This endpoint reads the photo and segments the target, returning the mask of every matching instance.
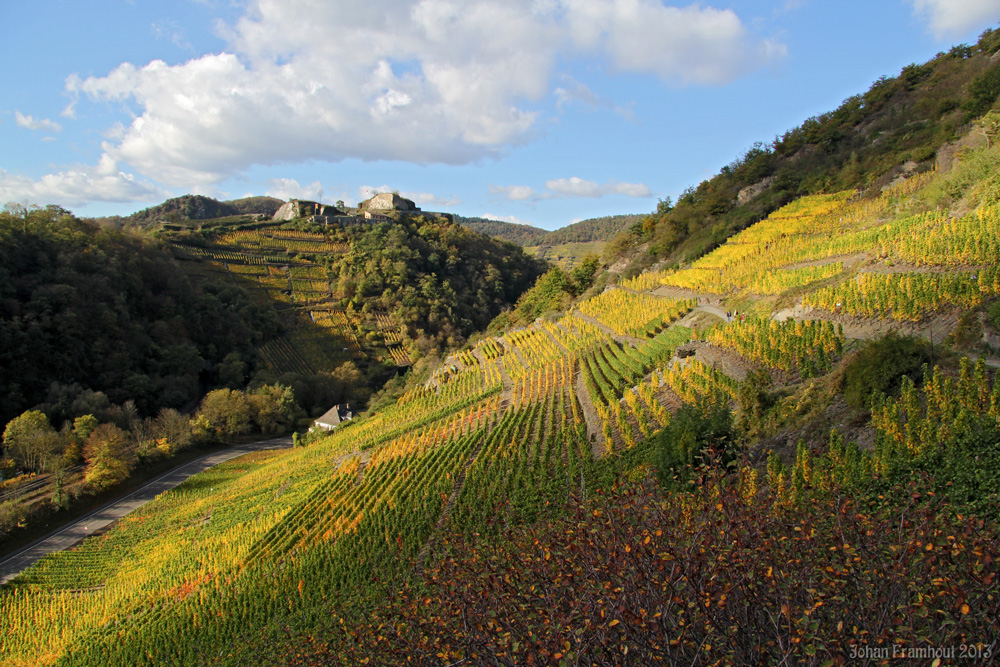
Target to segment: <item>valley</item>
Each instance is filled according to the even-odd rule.
[[[848,409],[830,377],[847,372],[864,341],[845,335],[842,320],[924,321],[979,306],[994,293],[992,259],[998,248],[1000,211],[987,199],[957,217],[924,212],[920,194],[948,175],[925,172],[871,197],[849,192],[803,198],[748,229],[686,268],[645,272],[578,303],[569,313],[481,340],[447,357],[426,382],[410,387],[394,404],[346,424],[304,448],[245,456],[202,473],[124,519],[104,535],[45,559],[4,587],[1,605],[14,626],[2,645],[7,664],[26,664],[45,654],[76,664],[154,664],[176,660],[241,665],[253,657],[300,665],[277,646],[347,663],[371,654],[390,661],[387,651],[420,652],[419,627],[435,621],[405,604],[414,595],[428,605],[470,604],[442,589],[441,568],[466,568],[456,541],[472,540],[472,553],[515,528],[564,519],[561,507],[635,485],[618,476],[631,474],[660,433],[679,426],[682,412],[737,406],[740,421],[792,455],[784,461],[746,439],[729,451],[740,464],[732,472],[749,511],[811,518],[831,493],[864,494],[930,456],[949,456],[944,444],[963,437],[954,420],[996,420],[1000,387],[984,362],[994,354],[973,338],[979,363],[940,348],[925,369],[922,389],[903,374],[901,395],[876,402],[864,431],[874,435],[876,447],[859,447],[834,430],[811,441],[791,435],[826,413]],[[248,291],[315,315],[333,295],[311,282],[308,264],[292,264],[282,276],[247,260],[275,239],[261,234],[220,237],[225,241],[203,250],[215,270],[253,284]],[[956,553],[980,555],[940,564],[943,581],[973,576],[998,547],[994,532],[956,541]],[[991,632],[996,597],[965,598],[944,638]],[[726,520],[729,493],[711,467],[687,504],[703,520]],[[486,624],[463,645],[454,634],[433,639],[441,661],[472,657],[505,641]],[[849,579],[827,579],[791,613],[800,614],[836,594]],[[670,450],[677,483],[701,454],[692,440],[684,450]],[[821,565],[805,561],[782,562],[763,560],[790,582]],[[724,629],[682,631],[676,651],[717,640]],[[684,522],[663,524],[662,550],[691,538]],[[529,645],[541,655],[572,652],[559,641],[540,635]],[[994,495],[965,481],[984,515],[995,516]],[[656,558],[649,539],[627,527],[616,539],[637,540],[644,558]],[[613,618],[626,620],[636,611],[625,598],[608,600]],[[280,243],[308,243],[312,252],[327,251],[319,237],[283,235]],[[389,640],[372,643],[377,619],[393,624]],[[863,521],[881,522],[879,510],[857,507]],[[653,643],[633,647],[649,657],[668,650]],[[753,418],[752,401],[767,399],[772,407]],[[907,533],[900,545],[909,550],[918,533]],[[719,603],[733,615],[744,602]],[[912,633],[930,629],[914,616]],[[779,655],[777,648],[760,647],[754,654]],[[701,504],[717,497],[721,513]],[[658,620],[679,629],[677,615]],[[793,625],[776,636],[798,636]],[[386,608],[378,600],[403,595]],[[923,547],[911,555],[923,563]]]
[[[221,462],[114,516],[94,535],[36,561],[10,570],[0,588],[0,664],[15,666],[281,665],[802,665],[889,664],[893,650],[935,667],[958,646],[970,664],[993,664],[1000,645],[1000,200],[1000,32],[988,29],[978,41],[911,66],[766,144],[758,144],[674,201],[666,196],[650,214],[597,217],[552,232],[495,220],[423,212],[398,192],[373,193],[356,207],[260,197],[223,202],[192,194],[120,219],[83,220],[60,208],[7,207],[0,224],[0,354],[4,416],[4,534],[14,534],[32,519],[11,499],[21,487],[55,516],[65,508],[70,477],[75,498],[118,487],[138,465],[160,465],[192,445],[230,446]],[[576,178],[487,188],[492,196],[532,201],[605,192],[650,192],[637,184]],[[281,450],[246,445],[251,433],[280,435]],[[334,406],[337,419],[322,429],[312,420]]]

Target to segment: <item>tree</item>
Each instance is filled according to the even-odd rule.
[[[183,414],[172,408],[166,408],[161,410],[155,421],[155,431],[158,439],[167,442],[166,451],[171,454],[188,447],[192,440],[192,434],[190,422]]]
[[[575,293],[578,295],[590,288],[594,281],[595,275],[600,267],[600,261],[597,255],[589,252],[581,261],[581,263],[571,271],[571,275],[575,288]]]
[[[96,490],[103,490],[126,480],[135,466],[136,458],[135,453],[124,431],[113,424],[100,424],[90,435],[84,450],[84,457],[87,463],[85,474],[85,482]]]
[[[220,389],[211,392],[206,395],[196,416],[196,423],[200,423],[202,427],[219,436],[232,436],[249,432],[252,426],[252,416],[251,407],[246,395],[240,390]]]
[[[9,422],[4,432],[3,441],[5,452],[18,465],[28,470],[40,471],[44,469],[52,457],[59,453],[59,437],[50,424],[46,415],[35,409],[24,413]]]
[[[294,424],[300,409],[295,400],[294,392],[288,387],[276,384],[262,386],[247,397],[249,401],[254,421],[263,433],[281,433]]]
[[[685,404],[673,416],[668,426],[655,436],[653,460],[661,484],[666,488],[683,489],[682,485],[692,479],[696,468],[706,463],[705,454],[709,449],[721,457],[724,464],[729,455],[727,451],[733,436],[732,415],[727,405],[705,404],[696,405]]]

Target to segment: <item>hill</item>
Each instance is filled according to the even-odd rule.
[[[697,258],[736,232],[761,219],[779,207],[805,195],[849,189],[880,189],[907,170],[926,171],[938,163],[948,165],[956,152],[948,145],[969,131],[971,122],[993,106],[1000,90],[1000,64],[995,55],[1000,49],[1000,30],[987,30],[974,47],[961,44],[925,63],[908,65],[895,77],[881,77],[865,93],[851,96],[837,109],[812,118],[768,143],[758,142],[714,177],[687,189],[675,202],[664,200],[640,228],[618,239],[611,251],[614,255],[636,247],[648,248],[638,255],[629,275],[656,261],[683,262]]]
[[[276,198],[259,196],[227,201],[221,201],[200,195],[184,195],[167,200],[163,203],[137,212],[128,216],[116,216],[98,219],[99,222],[121,227],[132,226],[144,228],[163,223],[177,223],[185,221],[201,221],[238,216],[259,216],[269,219],[284,202]]]
[[[632,274],[597,294],[553,268],[514,309],[543,317],[471,341],[369,413],[290,451],[250,455],[194,478],[79,548],[48,558],[0,589],[0,609],[10,631],[0,636],[0,659],[13,664],[37,663],[37,656],[79,665],[241,664],[841,664],[883,661],[900,649],[929,664],[941,647],[961,646],[982,663],[1000,629],[995,563],[1000,556],[1000,359],[1000,147],[977,131],[955,132],[993,75],[981,45],[938,57],[925,80],[969,82],[955,91],[959,106],[910,131],[873,98],[864,102],[892,140],[861,156],[865,187],[840,184],[845,174],[831,162],[827,192],[804,193],[770,184],[744,204],[733,205],[727,189],[714,212],[698,197],[664,206],[621,244],[643,242],[674,264]],[[346,243],[332,264],[347,281],[336,297],[363,311],[410,285],[400,309],[429,327],[449,313],[434,298],[454,287],[449,281],[401,272],[406,266],[457,268],[420,239],[485,241],[460,227],[425,227],[418,221],[315,237],[289,238],[307,229],[235,230],[202,249],[215,263],[252,274],[263,289],[270,283],[257,264],[229,255],[272,257],[276,237],[285,258],[331,255],[317,245]],[[964,147],[953,159],[896,170],[897,151],[956,140]],[[697,214],[708,216],[666,245],[666,230]],[[774,210],[740,223],[758,197]],[[571,293],[582,295],[563,312],[545,311]],[[191,230],[172,240],[195,248],[202,233]],[[482,266],[488,289],[504,275]],[[802,167],[800,187],[821,174]],[[732,169],[714,184],[731,187]]]
[[[239,459],[193,479],[122,522],[102,538],[46,560],[0,590],[0,606],[13,631],[0,640],[5,661],[18,663],[39,655],[71,656],[74,664],[318,664],[483,662],[514,654],[589,661],[612,650],[646,665],[661,658],[747,663],[844,660],[865,647],[970,641],[997,632],[994,575],[983,563],[1000,557],[1000,502],[995,493],[1000,437],[996,422],[1000,380],[985,361],[996,338],[1000,217],[994,195],[1000,174],[1000,147],[972,148],[950,172],[915,174],[881,193],[850,191],[799,198],[684,269],[645,273],[577,304],[572,312],[488,337],[450,357],[427,382],[411,386],[399,399],[297,449]],[[928,333],[949,321],[954,331],[947,342],[875,337],[875,328]],[[781,616],[791,625],[776,627],[766,619]]]
[[[530,240],[547,235],[547,231],[533,226],[481,218],[460,216],[454,216],[455,222],[474,231],[519,245],[528,245]]]
[[[206,385],[230,383],[232,369],[252,367],[256,346],[281,331],[277,315],[267,304],[253,304],[245,294],[222,281],[191,281],[161,244],[140,236],[96,228],[55,207],[44,209],[0,213],[0,259],[4,268],[0,275],[0,348],[0,417],[4,424],[24,410],[41,406],[54,422],[105,409],[112,403],[132,402],[142,415],[155,414],[162,407],[180,408],[199,396]],[[240,370],[236,382],[244,381]]]
[[[596,241],[608,241],[621,231],[643,220],[644,215],[635,214],[627,215],[608,216],[583,220],[549,232],[541,237],[534,238],[524,244],[528,246],[551,245],[557,245],[571,243],[586,243]]]

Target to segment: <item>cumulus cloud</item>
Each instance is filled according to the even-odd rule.
[[[545,186],[546,190],[540,193],[528,186],[490,186],[490,194],[500,194],[513,201],[565,198],[598,198],[610,195],[620,195],[640,198],[652,196],[652,192],[647,185],[640,183],[622,183],[613,180],[603,184],[573,176],[568,178],[553,179],[546,181]]]
[[[417,204],[423,207],[438,207],[447,208],[455,206],[461,203],[461,199],[455,195],[439,196],[432,193],[405,191],[400,193],[402,197],[413,200]]]
[[[601,184],[576,177],[569,177],[546,181],[546,188],[555,195],[568,197],[591,198],[597,198],[612,194],[618,194],[633,197],[650,197],[651,193],[649,187],[643,184],[621,183],[611,181],[605,184]]]
[[[25,129],[34,130],[41,130],[55,132],[59,132],[63,129],[60,124],[49,119],[36,119],[30,115],[23,114],[19,111],[15,110],[15,121],[18,126]]]
[[[620,71],[652,73],[664,79],[683,83],[724,84],[751,70],[786,54],[786,46],[771,40],[753,38],[739,17],[731,10],[720,10],[695,4],[683,8],[664,5],[660,0],[564,0],[570,35],[579,49],[604,55]]]
[[[104,76],[66,79],[71,100],[81,96],[100,101],[119,101],[139,111],[124,132],[106,150],[111,157],[171,186],[185,186],[217,182],[254,164],[355,159],[462,164],[495,154],[530,138],[539,116],[538,104],[553,92],[550,84],[559,63],[578,57],[605,60],[617,71],[648,73],[671,82],[721,84],[784,54],[784,46],[753,36],[734,12],[692,5],[684,8],[666,7],[658,0],[373,0],[362,2],[317,3],[307,0],[249,0],[244,17],[219,31],[228,42],[227,52],[206,55],[172,66],[157,60],[141,66],[126,62]],[[562,87],[556,102],[586,97],[585,88]],[[170,24],[153,29],[172,39]]]
[[[307,185],[300,185],[298,181],[294,179],[282,178],[269,179],[266,195],[277,198],[286,200],[295,199],[302,199],[310,201],[322,201],[324,190],[319,181],[314,181]]]
[[[25,201],[45,205],[53,203],[69,207],[85,205],[90,202],[147,202],[165,199],[172,195],[150,182],[138,179],[133,175],[120,171],[117,163],[105,155],[96,167],[80,166],[44,176],[37,180],[21,175],[10,174],[0,168],[0,201]]]
[[[500,195],[509,200],[516,201],[520,201],[536,199],[538,195],[534,189],[529,186],[522,186],[518,185],[512,186],[501,186],[489,185],[489,192],[494,195]]]
[[[943,40],[958,37],[977,27],[985,27],[1000,20],[1000,3],[995,0],[911,0],[916,14],[928,22],[930,30],[938,40]]]

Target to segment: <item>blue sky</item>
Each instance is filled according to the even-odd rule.
[[[675,4],[655,0],[186,0],[167,2],[113,0],[32,0],[0,4],[3,100],[0,109],[0,200],[65,206],[80,215],[127,214],[189,191],[224,199],[263,194],[356,203],[375,190],[395,190],[427,209],[531,223],[551,230],[587,217],[652,211],[659,200],[711,176],[758,140],[767,141],[813,116],[836,108],[845,97],[865,91],[874,80],[961,43],[972,43],[983,30],[1000,23],[1000,0],[757,1]]]

